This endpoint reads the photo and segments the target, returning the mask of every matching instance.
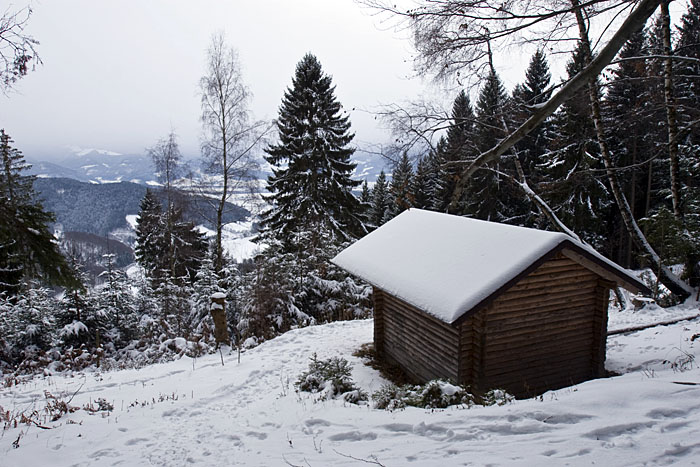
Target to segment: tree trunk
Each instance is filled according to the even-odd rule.
[[[600,107],[600,92],[597,80],[594,75],[589,81],[589,94],[594,125],[609,184],[627,231],[638,248],[645,253],[653,268],[658,274],[660,282],[672,292],[684,299],[690,296],[694,290],[663,265],[661,259],[648,242],[635,220],[628,202],[619,184],[610,152],[606,141]],[[571,0],[576,16],[586,61],[590,63],[592,55],[585,20],[578,0]]]
[[[681,219],[683,215],[682,210],[678,154],[678,131],[676,111],[676,105],[674,96],[673,77],[670,22],[669,4],[669,0],[662,0],[661,5],[662,38],[665,58],[664,61],[664,94],[668,131],[668,151],[670,162],[670,173],[672,201],[673,211],[676,218]]]

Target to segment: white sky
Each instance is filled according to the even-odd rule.
[[[26,156],[40,156],[67,152],[66,147],[99,148],[125,153],[139,153],[165,135],[172,126],[179,135],[182,151],[188,156],[197,156],[201,132],[198,82],[204,70],[205,52],[213,32],[223,30],[229,43],[239,51],[244,78],[253,93],[252,109],[256,118],[275,118],[285,89],[290,85],[296,64],[306,52],[314,52],[336,85],[339,100],[350,113],[357,144],[388,142],[389,136],[371,114],[359,110],[375,108],[378,104],[400,101],[420,93],[423,86],[418,78],[411,81],[410,42],[392,30],[379,29],[379,20],[350,0],[259,0],[254,2],[201,0],[34,0],[28,32],[41,42],[39,49],[43,64],[18,83],[15,93],[0,97],[0,122]]]

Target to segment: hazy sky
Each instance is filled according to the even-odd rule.
[[[338,98],[350,114],[358,146],[388,141],[389,135],[366,109],[371,110],[380,104],[404,100],[422,92],[423,86],[419,79],[407,79],[412,74],[410,42],[395,31],[381,27],[380,20],[350,0],[261,0],[255,1],[191,0],[32,0],[33,12],[27,31],[42,43],[38,49],[44,64],[20,81],[9,96],[0,96],[0,122],[26,156],[40,156],[66,151],[69,146],[106,149],[123,153],[139,153],[165,135],[172,126],[179,135],[182,151],[189,156],[197,156],[201,132],[198,82],[204,71],[205,53],[213,32],[224,30],[228,43],[238,50],[245,80],[253,93],[252,108],[256,118],[275,119],[285,88],[290,85],[296,64],[306,52],[314,52],[336,85]],[[12,2],[15,9],[27,2]]]

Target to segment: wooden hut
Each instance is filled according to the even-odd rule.
[[[649,290],[630,273],[583,244],[564,234],[488,222],[411,208],[346,249],[332,260],[335,264],[371,283],[374,288],[374,345],[379,356],[400,366],[408,376],[419,382],[440,378],[479,389],[502,388],[520,397],[534,395],[605,375],[608,294],[615,284],[637,293]]]

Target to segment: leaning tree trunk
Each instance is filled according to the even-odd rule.
[[[592,117],[601,153],[606,170],[606,174],[615,200],[627,231],[637,247],[646,254],[661,283],[673,293],[685,299],[693,293],[693,289],[663,265],[661,259],[646,239],[635,220],[628,202],[619,184],[610,152],[606,141],[600,107],[600,91],[596,76],[589,79],[589,93]],[[584,48],[585,60],[590,64],[592,56],[588,34],[579,0],[571,0],[578,23],[580,39]]]

